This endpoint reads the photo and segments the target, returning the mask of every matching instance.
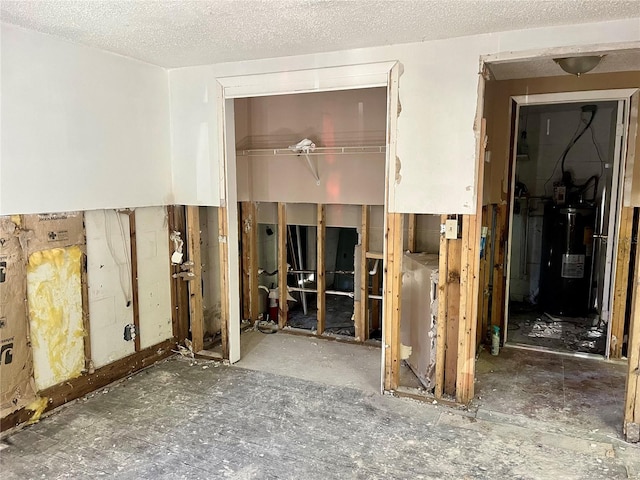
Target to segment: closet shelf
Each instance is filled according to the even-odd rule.
[[[386,146],[344,146],[342,147],[316,147],[314,151],[310,151],[307,155],[325,155],[329,154],[334,155],[359,154],[376,153],[386,153]],[[288,148],[282,148],[278,149],[257,149],[237,150],[236,155],[239,156],[275,156],[280,155],[299,156],[305,154],[303,153],[295,152]]]

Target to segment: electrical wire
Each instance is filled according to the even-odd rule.
[[[548,179],[544,182],[543,189],[546,197],[547,193],[546,186],[551,179],[554,178],[556,170],[558,166],[558,165],[563,158],[564,152],[558,158],[555,164],[551,174]],[[571,138],[575,138],[576,135],[580,129],[581,124],[583,123],[582,118],[581,118],[574,133]],[[568,143],[571,143],[571,139],[570,142]]]
[[[107,210],[103,210],[104,221],[105,225],[106,241],[108,249],[114,262],[118,268],[119,276],[119,281],[120,287],[125,298],[127,307],[131,304],[132,300],[131,285],[131,266],[129,254],[126,249],[127,244],[123,226],[121,222],[119,213],[115,210],[113,210],[118,220],[122,239],[122,248],[124,253],[125,259],[124,265],[127,267],[126,275],[124,279],[122,269],[123,263],[116,254],[112,241],[112,235],[110,223],[107,213]]]

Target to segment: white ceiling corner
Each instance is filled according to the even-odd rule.
[[[310,0],[275,0],[123,1],[104,0],[88,1],[65,1],[1,0],[0,5],[0,18],[5,22],[166,67],[176,67],[315,53],[365,47],[414,42],[509,30],[612,20],[637,17],[640,11],[638,0]]]

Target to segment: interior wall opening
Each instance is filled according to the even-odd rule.
[[[618,114],[618,101],[605,102],[583,102],[522,106],[519,113],[513,185],[513,192],[509,299],[507,341],[565,352],[576,352],[602,355],[606,354],[613,250],[607,246],[614,242],[616,218],[619,207],[618,184],[621,152],[616,144],[616,129]]]

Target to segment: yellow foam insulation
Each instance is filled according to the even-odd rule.
[[[34,412],[30,418],[27,424],[32,424],[38,422],[42,414],[46,408],[48,404],[48,397],[38,397],[38,398],[26,406],[26,410],[29,410]]]
[[[81,261],[82,253],[79,247],[75,246],[67,248],[58,248],[33,253],[29,258],[27,269],[27,291],[31,337],[34,361],[34,375],[37,389],[41,390],[80,375],[84,365],[84,342],[85,332],[83,327],[82,312]]]
[[[10,219],[17,227],[21,226],[21,216],[19,215],[12,215],[11,214]]]

